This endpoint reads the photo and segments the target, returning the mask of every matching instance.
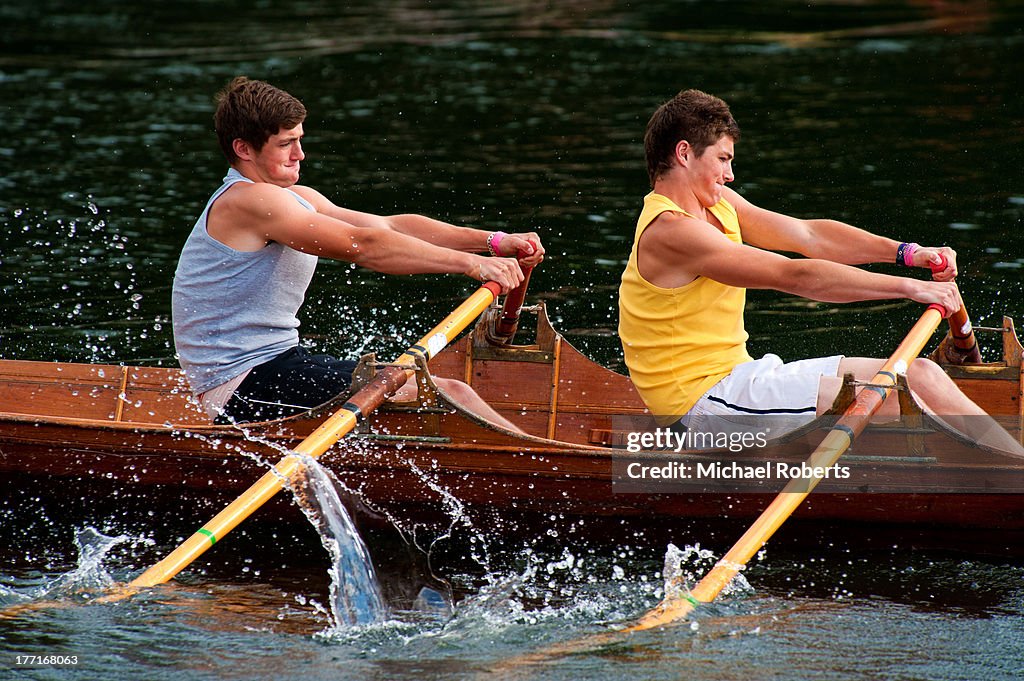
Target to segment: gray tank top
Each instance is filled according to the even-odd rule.
[[[179,360],[193,391],[199,395],[298,345],[298,312],[316,267],[317,257],[274,242],[255,252],[238,251],[214,239],[207,233],[207,217],[212,204],[236,182],[251,182],[232,167],[224,179],[224,184],[213,194],[184,245],[175,274],[172,291],[172,320],[175,345]],[[292,192],[298,201],[309,210],[316,211],[309,202]]]

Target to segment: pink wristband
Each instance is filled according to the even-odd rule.
[[[908,243],[903,253],[903,264],[908,267],[913,267],[913,255],[919,245],[915,243]]]
[[[500,244],[504,237],[508,236],[507,234],[501,231],[497,231],[490,234],[487,239],[487,247],[490,255],[500,257],[501,255]]]

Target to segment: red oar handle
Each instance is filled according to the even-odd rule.
[[[960,308],[949,317],[950,333],[952,337],[952,345],[946,347],[945,358],[952,365],[977,364],[982,363],[980,352],[966,308],[961,298]],[[940,263],[928,263],[934,274],[943,271],[947,266],[948,262],[944,255],[939,254]]]

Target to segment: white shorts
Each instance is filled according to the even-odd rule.
[[[837,376],[842,355],[801,360],[785,363],[776,355],[768,354],[760,359],[740,364],[728,375],[701,397],[687,415],[683,416],[680,423],[689,429],[707,431],[766,430],[771,438],[777,437],[811,422],[816,416],[820,377],[825,376]]]

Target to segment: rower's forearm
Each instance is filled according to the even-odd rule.
[[[322,254],[352,262],[360,266],[387,274],[469,274],[482,257],[477,255],[439,246],[400,232],[390,230],[366,229],[343,252]]]
[[[823,259],[808,260],[793,260],[789,266],[792,270],[779,290],[822,302],[847,303],[868,300],[915,298],[915,280],[903,277],[874,273]]]
[[[388,222],[393,230],[435,245],[456,250],[470,252],[481,252],[487,250],[487,238],[490,232],[466,227],[457,226],[424,216],[415,214],[401,214],[387,217]]]
[[[836,220],[817,219],[808,221],[816,233],[813,251],[805,255],[844,264],[857,265],[873,263],[894,262],[898,243],[892,239],[873,234],[867,231]]]
[[[850,265],[894,262],[899,242],[889,238],[876,235],[848,224],[833,220],[823,219],[806,220],[812,229],[815,235],[807,256]]]

